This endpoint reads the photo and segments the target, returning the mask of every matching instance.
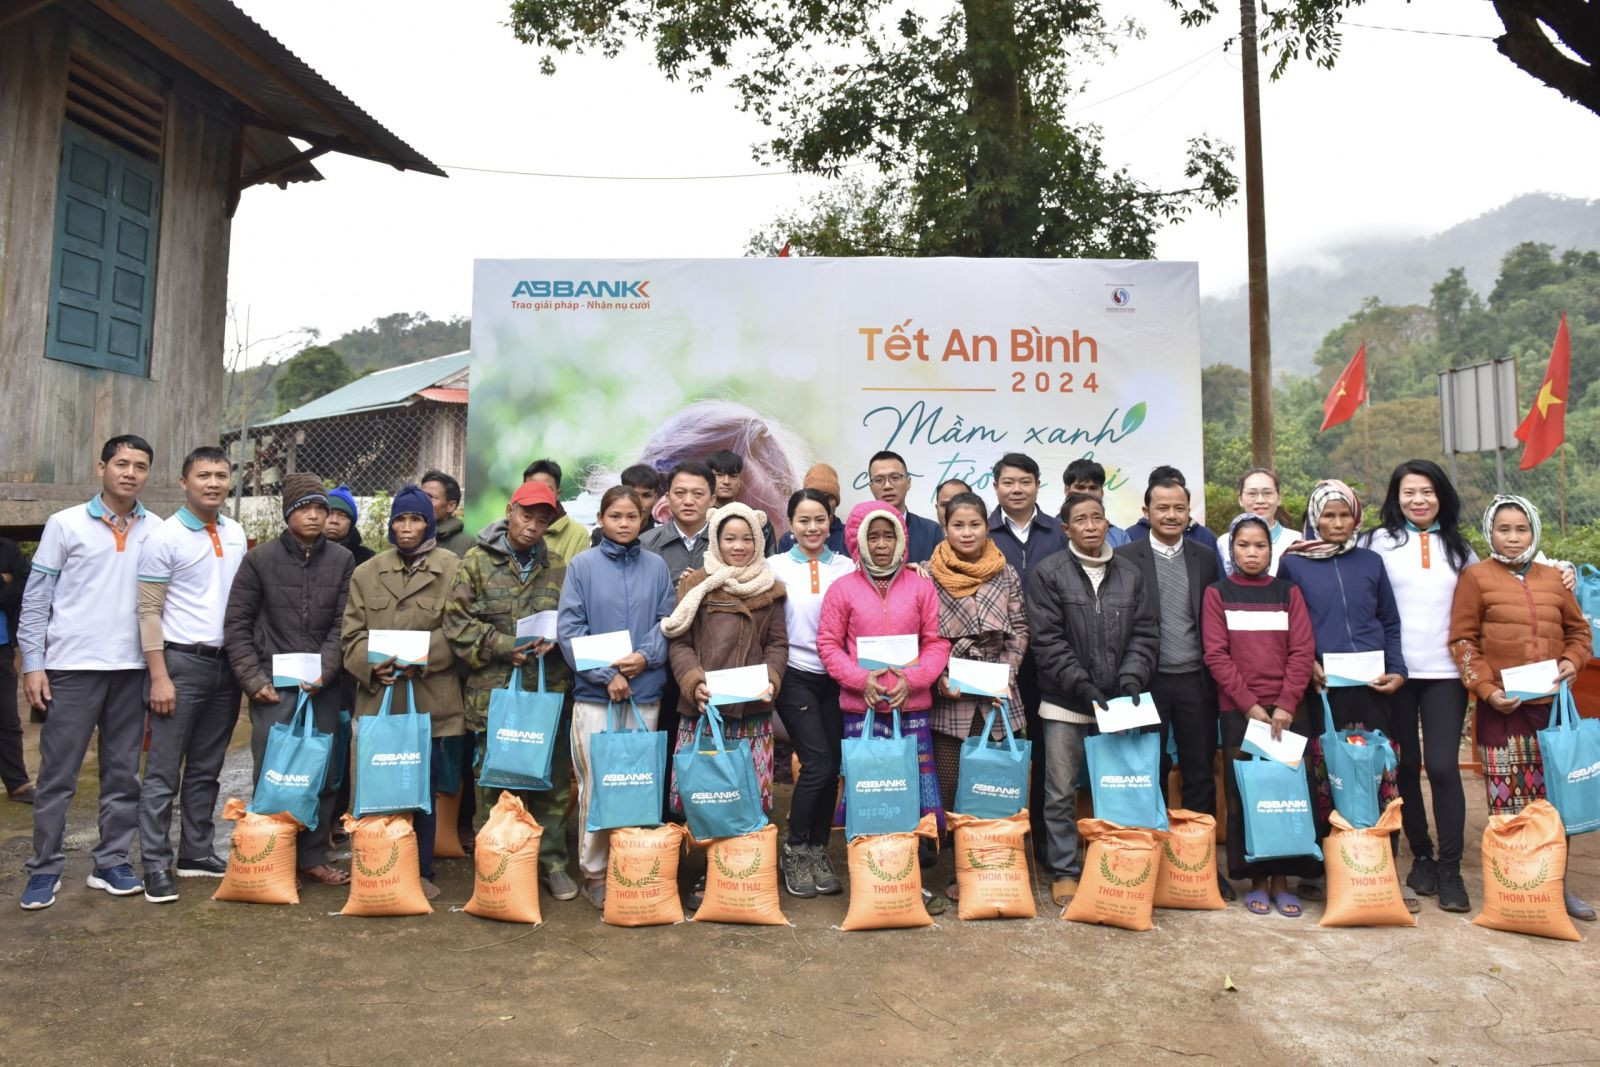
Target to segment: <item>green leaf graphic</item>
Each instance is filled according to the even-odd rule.
[[[1122,435],[1130,434],[1143,423],[1146,413],[1146,403],[1141,401],[1129,409],[1125,415],[1122,424]]]

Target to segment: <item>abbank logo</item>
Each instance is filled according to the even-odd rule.
[[[586,298],[609,299],[649,299],[648,286],[651,280],[529,279],[518,281],[511,295],[513,299],[519,298],[536,299],[571,299]]]

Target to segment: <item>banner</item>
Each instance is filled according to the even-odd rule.
[[[887,449],[905,456],[912,478],[906,507],[931,518],[936,487],[947,478],[964,479],[992,503],[990,468],[1008,450],[1028,453],[1042,466],[1041,506],[1053,513],[1062,502],[1062,471],[1072,458],[1091,457],[1107,467],[1107,515],[1120,526],[1137,522],[1149,469],[1164,462],[1178,465],[1195,491],[1196,516],[1204,509],[1197,270],[1194,263],[1098,260],[752,258],[723,260],[478,260],[475,265],[467,488],[469,529],[500,516],[527,463],[546,456],[563,464],[573,517],[591,523],[600,495],[630,463],[643,462],[662,470],[725,448],[745,456],[744,497],[783,530],[786,500],[813,462],[829,462],[839,471],[845,507],[871,496],[866,466],[872,453]]]

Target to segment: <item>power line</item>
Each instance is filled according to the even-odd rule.
[[[1349,27],[1374,30],[1409,33],[1423,35],[1485,40],[1496,40],[1494,35],[1476,34],[1404,27],[1375,25],[1347,21],[1342,24]]]
[[[600,181],[702,181],[787,176],[795,176],[807,173],[791,170],[771,170],[756,172],[713,174],[645,175],[588,174],[578,173],[549,172],[443,164],[441,168],[445,170],[554,179]],[[867,163],[841,164],[841,168],[871,165]]]
[[[1224,51],[1227,46],[1214,44],[1184,63],[1119,92],[1067,109],[1066,114],[1073,115],[1088,109],[1122,97],[1168,77],[1212,55],[1221,47]]]

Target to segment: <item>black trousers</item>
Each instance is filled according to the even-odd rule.
[[[1026,736],[1035,740],[1031,752],[1031,768],[1028,809],[1030,814],[1030,829],[1036,857],[1040,862],[1044,862],[1044,843],[1047,839],[1044,821],[1046,767],[1045,748],[1039,714],[1042,696],[1038,680],[1038,669],[1030,650],[1025,656],[1018,670],[1018,685],[1024,708]]]
[[[19,715],[17,695],[18,682],[15,659],[16,653],[15,644],[0,644],[0,779],[9,793],[29,783],[29,777],[23,757],[23,734]]]
[[[1170,730],[1177,752],[1177,763],[1182,776],[1182,808],[1217,817],[1215,784],[1213,777],[1214,759],[1218,743],[1218,708],[1214,687],[1203,670],[1180,673],[1157,673],[1150,684],[1150,693],[1156,704],[1162,721],[1161,790],[1170,808],[1171,798],[1166,797],[1168,776],[1172,762],[1167,753],[1167,738]]]
[[[656,729],[665,733],[667,738],[667,767],[671,769],[676,750],[678,731],[681,717],[678,710],[681,692],[675,677],[669,669],[663,684]],[[671,803],[672,790],[667,789],[663,791],[663,821],[682,824],[684,819],[683,813],[672,810]]]
[[[1459,767],[1459,750],[1467,703],[1466,689],[1457,678],[1408,680],[1390,699],[1391,737],[1399,747],[1398,787],[1402,802],[1403,830],[1415,857],[1433,856],[1434,850],[1422,797],[1421,776],[1424,767],[1431,787],[1434,822],[1438,837],[1438,859],[1442,865],[1459,866],[1464,848],[1465,799]]]
[[[1242,712],[1229,712],[1220,715],[1221,744],[1225,753],[1224,776],[1227,828],[1226,859],[1228,878],[1235,880],[1266,878],[1277,875],[1289,877],[1320,879],[1323,874],[1322,862],[1309,857],[1264,860],[1253,863],[1245,862],[1245,818],[1235,772],[1235,761],[1250,758],[1242,752],[1241,746],[1248,723],[1247,716]],[[1315,782],[1310,759],[1304,759],[1301,764],[1306,773],[1308,789],[1315,805]],[[1302,734],[1306,732],[1307,713],[1302,706],[1296,713],[1291,729]]]
[[[775,705],[802,765],[793,791],[789,815],[789,842],[794,845],[826,845],[829,841],[836,802],[841,756],[842,720],[838,684],[825,674],[817,674],[789,667]]]

